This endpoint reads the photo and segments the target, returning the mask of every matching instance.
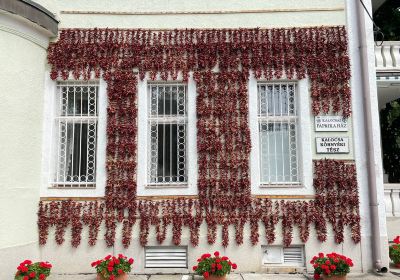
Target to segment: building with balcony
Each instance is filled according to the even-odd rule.
[[[392,13],[397,12],[395,3],[390,1],[375,1],[374,8],[375,17],[379,18],[380,14],[388,13],[387,22],[385,23],[378,22],[383,25],[381,29],[385,31],[392,30],[392,33],[386,35],[382,38],[381,34],[377,34],[375,45],[375,58],[376,74],[377,90],[380,114],[382,146],[382,158],[383,162],[385,198],[387,221],[389,240],[397,236],[400,228],[400,181],[398,169],[399,167],[399,144],[398,131],[400,127],[397,111],[397,108],[400,101],[400,85],[399,81],[400,77],[400,42],[396,41],[399,35],[397,30],[389,27],[396,24],[390,18]]]

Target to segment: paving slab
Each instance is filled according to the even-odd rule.
[[[400,280],[400,277],[399,277],[394,274],[390,272],[383,274],[368,273],[370,274],[354,274],[354,273],[347,276],[347,279],[350,280],[354,279],[355,280],[396,280]],[[307,278],[310,280],[314,279],[313,276],[314,275],[307,275]]]
[[[360,279],[365,280],[363,279],[370,280],[374,279],[385,280],[399,280],[400,278],[400,277],[397,276],[389,272],[390,273],[378,274],[372,274],[374,273],[366,274],[355,274],[348,276],[348,279]]]
[[[185,275],[177,274],[170,275],[166,274],[162,275],[151,275],[149,279],[147,280],[182,280],[182,278],[186,278]]]
[[[227,276],[227,280],[243,280],[242,276],[240,275],[242,274],[236,273],[232,273],[228,275]],[[193,279],[191,278],[188,279],[190,280],[201,280],[205,279],[201,276],[197,275],[193,275]],[[183,279],[181,280],[185,280],[187,279]]]
[[[298,279],[308,279],[302,274],[265,274],[249,273],[245,273],[240,275],[243,277],[243,280],[265,280],[269,279],[278,280],[282,280],[289,279],[293,280]]]
[[[68,274],[52,274],[51,276],[46,279],[51,280],[96,280],[96,274],[72,274],[74,275]],[[130,275],[128,279],[129,280],[148,280],[148,276],[146,275]]]
[[[313,275],[291,274],[268,274],[246,273],[241,274],[232,274],[228,275],[227,280],[280,280],[313,279]],[[202,280],[203,278],[199,276],[185,275],[177,274],[172,275],[130,275],[128,279],[131,280]],[[353,279],[356,280],[400,280],[400,273],[397,271],[391,271],[385,274],[354,274],[348,275],[347,279],[349,280]],[[68,274],[53,274],[47,279],[52,280],[96,280],[96,274],[76,274],[72,275]]]

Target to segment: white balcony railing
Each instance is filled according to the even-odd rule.
[[[375,63],[377,71],[400,71],[400,41],[385,41],[380,45],[375,45]]]
[[[388,217],[399,217],[400,219],[400,184],[393,184],[385,183],[384,186],[385,197],[386,215]]]

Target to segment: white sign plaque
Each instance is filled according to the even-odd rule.
[[[341,116],[316,116],[315,119],[315,131],[348,131],[348,120],[345,118]]]
[[[316,147],[317,153],[338,154],[345,153],[349,153],[349,138],[347,137],[316,137]]]

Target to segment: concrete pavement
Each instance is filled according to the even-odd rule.
[[[240,274],[232,274],[228,276],[227,280],[288,280],[313,279],[312,276],[300,274],[268,274],[246,273]],[[203,278],[201,277],[190,275],[183,275],[175,274],[173,275],[130,275],[129,280],[199,280]],[[396,275],[390,272],[385,274],[380,275],[370,274],[353,274],[348,276],[349,280],[353,279],[364,280],[371,280],[375,279],[382,280],[400,280],[400,274]],[[47,279],[52,280],[96,280],[96,274],[63,275],[64,274],[53,275]]]

